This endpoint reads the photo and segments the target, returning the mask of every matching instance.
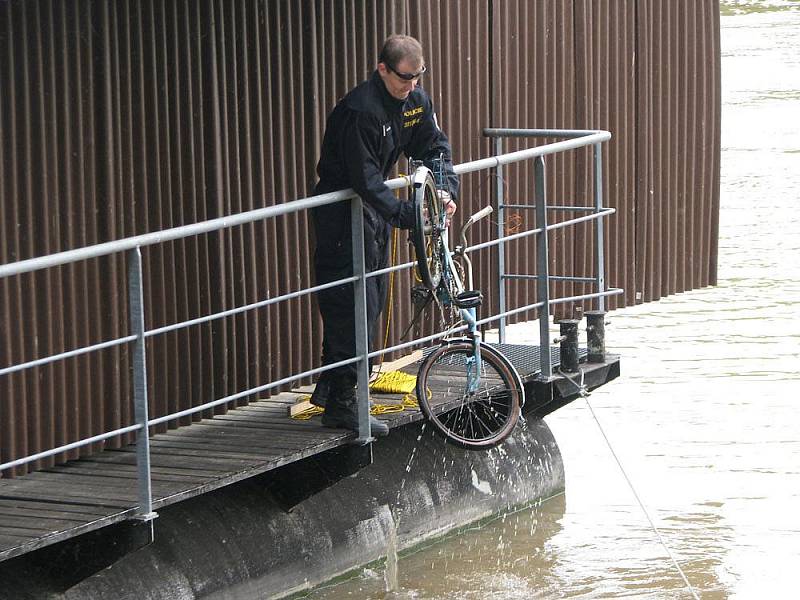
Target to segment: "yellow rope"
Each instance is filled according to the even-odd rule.
[[[417,376],[400,371],[392,371],[390,372],[382,373],[369,386],[372,391],[381,393],[400,394],[405,394],[412,393],[416,386]]]
[[[416,387],[417,376],[400,371],[393,371],[381,374],[370,386],[370,391],[381,393],[404,394],[400,403],[383,404],[381,403],[371,404],[370,415],[381,415],[397,413],[407,410],[419,410],[419,405],[417,399],[413,392]],[[296,420],[309,420],[315,416],[323,413],[324,409],[316,406],[312,406],[290,417]],[[309,395],[304,395],[299,398],[300,402],[311,400]],[[427,389],[427,397],[431,397],[432,393]]]
[[[310,407],[302,411],[291,416],[292,419],[299,420],[309,420],[313,417],[324,412],[324,408],[312,405]],[[304,395],[299,397],[298,402],[299,403],[310,400],[311,396],[309,395]]]

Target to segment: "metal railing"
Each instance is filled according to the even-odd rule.
[[[0,464],[0,471],[12,468],[121,435],[137,432],[138,503],[135,518],[151,520],[154,516],[152,499],[148,428],[284,385],[341,366],[357,364],[359,426],[357,443],[370,443],[368,380],[370,358],[439,339],[460,329],[441,332],[370,353],[368,346],[365,283],[367,278],[414,267],[415,263],[410,262],[370,272],[365,272],[362,201],[351,188],[188,225],[12,263],[0,265],[1,278],[123,252],[127,252],[130,335],[33,360],[0,368],[0,376],[125,344],[133,344],[132,360],[135,418],[134,424]],[[228,310],[150,330],[145,329],[141,248],[305,210],[350,199],[353,243],[353,276],[303,289]],[[355,290],[356,357],[305,371],[184,410],[153,418],[148,415],[147,380],[145,340],[150,337],[297,298],[346,283],[353,283]],[[597,275],[593,278],[597,291],[583,295],[551,299],[549,295],[548,250],[547,231],[594,219],[596,223],[616,211],[602,207],[601,182],[601,143],[610,139],[610,132],[599,131],[485,129],[484,134],[495,138],[499,155],[457,165],[454,172],[462,174],[494,167],[501,182],[503,165],[534,159],[537,228],[507,236],[502,236],[504,200],[501,184],[498,189],[499,209],[498,239],[468,247],[470,252],[497,245],[500,258],[499,280],[501,293],[500,312],[477,322],[479,326],[499,320],[502,342],[507,317],[533,309],[540,311],[540,343],[542,378],[552,377],[548,330],[550,307],[554,304],[597,298],[601,304],[606,296],[622,293],[621,289],[605,289],[603,274],[602,226],[598,226],[596,238]],[[543,157],[589,145],[595,148],[595,206],[591,214],[553,224],[547,224]],[[519,276],[505,273],[503,258],[507,242],[537,234],[538,291],[536,303],[508,310],[505,303],[504,280]],[[569,139],[502,155],[501,138],[533,136],[564,137]],[[409,179],[401,177],[385,182],[390,189],[408,188]]]
[[[545,194],[544,156],[537,156],[534,160],[534,178],[536,205],[506,204],[502,164],[497,166],[496,193],[498,215],[497,230],[499,243],[498,252],[498,282],[499,314],[506,313],[506,280],[537,278],[537,298],[545,300],[540,314],[540,338],[544,339],[549,329],[549,282],[554,280],[594,283],[598,292],[605,292],[605,236],[603,219],[595,217],[607,214],[603,208],[602,169],[602,143],[610,138],[610,132],[582,130],[518,129],[486,128],[483,135],[495,138],[495,153],[499,156],[503,154],[503,138],[535,138],[558,137],[582,141],[593,146],[594,207],[568,206],[547,206]],[[505,263],[505,244],[504,240],[506,207],[512,207],[535,210],[538,229],[547,230],[547,210],[592,211],[594,216],[569,220],[562,223],[571,224],[593,218],[595,238],[595,274],[593,278],[549,275],[549,251],[546,234],[537,237],[537,275],[533,276],[507,273]],[[541,350],[543,376],[552,377],[549,345]],[[505,340],[506,316],[499,319],[499,340],[502,344]],[[605,311],[605,293],[598,297],[598,310]]]

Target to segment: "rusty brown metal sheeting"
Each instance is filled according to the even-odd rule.
[[[618,211],[606,227],[607,285],[626,289],[609,306],[621,307],[716,283],[720,129],[719,1],[680,3],[614,0],[466,0],[462,2],[326,0],[259,2],[170,2],[138,0],[115,2],[14,0],[0,5],[0,264],[290,201],[311,194],[326,115],[339,98],[373,70],[381,41],[392,32],[411,33],[425,45],[429,71],[421,82],[432,96],[459,163],[493,154],[493,143],[481,135],[484,127],[608,129],[614,137],[604,148],[603,198]],[[146,328],[155,328],[294,291],[311,285],[313,238],[309,215],[296,214],[144,249]],[[317,366],[321,332],[313,299],[305,298],[147,339],[150,415],[159,417]],[[0,377],[0,463],[133,423],[129,348],[123,346]],[[128,334],[126,257],[111,256],[0,280],[0,368]],[[594,182],[591,150],[580,150],[547,159],[548,202],[561,205],[591,205]],[[550,233],[552,275],[594,276],[591,224]],[[463,177],[460,216],[494,201],[495,174],[480,171]],[[397,343],[410,318],[411,274],[395,277],[388,344]],[[504,183],[507,203],[533,204],[533,165],[508,166]],[[474,256],[486,316],[498,307],[495,249]],[[508,244],[507,271],[530,275],[535,269],[534,237]],[[536,302],[533,282],[507,282],[509,307]],[[509,208],[506,231],[534,227],[533,211]],[[494,238],[497,226],[487,220],[475,227],[473,242]],[[589,291],[584,283],[558,283],[551,292],[560,295]],[[397,262],[410,260],[406,235],[399,232]],[[575,316],[592,303],[558,307],[557,316]],[[505,140],[509,152],[538,141]],[[131,440],[126,438],[105,442],[112,447]],[[84,448],[58,460],[92,452]],[[54,460],[28,465],[35,470]],[[569,213],[552,213],[551,222]]]

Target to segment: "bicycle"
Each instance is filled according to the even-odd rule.
[[[519,418],[524,399],[524,388],[520,377],[512,363],[497,349],[483,342],[477,326],[477,310],[482,301],[481,291],[473,289],[472,264],[466,252],[466,232],[472,225],[492,212],[492,206],[487,206],[470,217],[459,231],[459,243],[452,252],[449,248],[449,218],[442,209],[437,189],[437,178],[441,187],[447,187],[440,161],[436,175],[427,166],[417,166],[412,177],[412,191],[416,223],[411,233],[419,277],[428,294],[427,303],[434,299],[442,310],[458,316],[469,327],[465,337],[443,339],[442,343],[424,358],[419,368],[416,387],[417,399],[426,418],[447,441],[461,447],[474,450],[487,449],[498,445],[511,434]],[[464,288],[464,275],[470,289]]]

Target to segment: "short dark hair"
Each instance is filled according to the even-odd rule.
[[[394,68],[402,61],[406,60],[410,62],[414,68],[420,68],[424,65],[423,51],[420,42],[411,36],[395,34],[388,37],[385,41],[379,55],[379,62],[386,64]]]

